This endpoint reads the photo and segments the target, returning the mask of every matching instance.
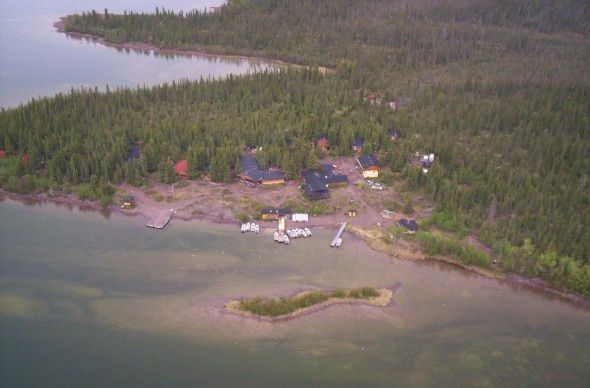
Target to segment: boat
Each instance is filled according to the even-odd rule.
[[[308,236],[311,237],[312,235],[312,233],[310,229],[308,228],[306,228],[304,229]]]

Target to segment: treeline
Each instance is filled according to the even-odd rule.
[[[561,68],[564,62],[575,62],[579,67],[587,64],[589,45],[584,37],[590,30],[590,6],[583,0],[551,0],[535,1],[513,0],[496,1],[482,0],[465,2],[461,0],[394,1],[384,0],[358,1],[342,0],[316,1],[263,0],[259,1],[231,1],[216,13],[194,11],[177,13],[158,9],[152,14],[127,12],[123,15],[93,12],[67,17],[65,30],[101,36],[112,42],[147,42],[163,48],[202,49],[219,53],[236,53],[277,58],[303,64],[336,67],[352,81],[355,87],[392,86],[392,73],[413,74],[459,63],[483,68],[491,61],[509,71],[517,71],[521,77],[572,77]],[[536,59],[529,69],[514,69],[514,60],[529,61]],[[544,32],[563,32],[551,36]],[[511,58],[502,64],[499,58]]]
[[[188,158],[190,178],[197,178],[206,172],[214,181],[229,181],[239,168],[238,163],[244,147],[254,145],[263,148],[256,156],[262,165],[283,167],[288,178],[297,178],[302,168],[317,165],[320,152],[314,146],[319,134],[328,134],[333,155],[352,154],[350,147],[353,137],[361,135],[372,141],[376,151],[386,138],[386,127],[355,93],[344,87],[342,81],[332,78],[324,78],[316,69],[258,73],[245,77],[229,77],[221,81],[183,82],[159,86],[152,89],[125,89],[114,92],[79,91],[33,101],[19,109],[3,110],[0,114],[0,148],[13,155],[0,172],[0,184],[5,184],[10,176],[13,181],[37,170],[57,184],[76,184],[92,182],[127,182],[139,186],[148,175],[158,171],[159,180],[169,183],[177,179],[173,169],[175,161]],[[140,158],[129,159],[134,145],[140,145]],[[383,116],[393,120],[393,113],[387,113]],[[19,161],[26,155],[27,161]]]

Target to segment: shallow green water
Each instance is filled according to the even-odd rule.
[[[0,206],[0,384],[4,386],[186,386],[190,385],[255,386],[281,385],[388,386],[476,385],[493,386],[587,386],[590,382],[590,313],[521,288],[453,270],[447,267],[394,260],[372,251],[348,235],[341,249],[329,249],[330,231],[317,231],[311,239],[296,241],[288,247],[273,244],[271,235],[241,235],[237,228],[175,221],[164,231],[148,230],[141,219],[112,215],[108,220],[95,213],[84,213],[46,206],[34,208],[3,201]],[[220,308],[225,301],[238,296],[283,295],[311,287],[325,288],[387,285],[400,284],[393,306],[381,309],[367,306],[336,306],[288,323],[272,324],[244,320],[223,314]]]

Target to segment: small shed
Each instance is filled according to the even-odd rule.
[[[1,149],[0,150],[0,159],[5,159],[7,156],[7,154],[5,150]]]
[[[179,161],[175,164],[174,169],[175,173],[178,175],[179,179],[187,179],[188,177],[188,161],[185,159]]]
[[[140,147],[138,144],[134,144],[131,148],[127,159],[129,161],[131,161],[139,159],[140,155]]]
[[[121,202],[122,200],[122,203],[121,208],[126,209],[130,208],[134,208],[136,205],[135,199],[132,195],[128,194],[124,196],[123,196]]]
[[[293,213],[291,217],[292,221],[297,222],[308,222],[309,218],[309,215],[306,213]]]
[[[291,214],[291,210],[284,208],[265,208],[261,209],[261,218],[264,220],[278,220],[282,217],[286,217]]]
[[[416,221],[415,220],[401,219],[398,221],[398,225],[405,228],[406,229],[406,233],[410,234],[414,234],[418,229],[418,225]]]
[[[356,137],[353,141],[352,146],[352,150],[361,153],[364,146],[364,142],[365,144],[364,138],[360,137]]]
[[[388,136],[390,140],[398,140],[401,136],[401,132],[397,129],[392,127],[388,129]]]
[[[327,152],[329,148],[329,141],[327,136],[325,135],[320,135],[318,138],[317,143],[317,147],[321,149],[323,152]]]

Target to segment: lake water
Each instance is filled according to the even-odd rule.
[[[149,86],[174,80],[219,77],[229,74],[238,74],[266,69],[268,65],[260,61],[201,56],[171,58],[136,52],[122,52],[86,40],[74,39],[55,31],[53,25],[61,16],[95,9],[101,12],[105,8],[114,13],[126,10],[153,12],[157,6],[175,10],[201,9],[221,4],[223,0],[175,0],[171,1],[139,0],[118,1],[114,0],[69,0],[49,1],[27,0],[0,0],[0,107],[11,107],[40,96],[48,96],[80,87],[104,89],[107,84],[112,89],[119,87]]]
[[[439,265],[401,261],[373,251],[347,234],[340,250],[327,247],[333,231],[319,230],[309,239],[295,241],[289,246],[278,246],[269,235],[240,234],[236,227],[173,220],[169,228],[161,232],[145,228],[143,219],[112,215],[106,219],[96,213],[84,213],[46,205],[29,207],[5,200],[0,208],[0,386],[270,386],[465,386],[588,386],[590,379],[590,312],[514,286]],[[241,296],[282,295],[309,288],[380,286],[398,284],[394,304],[387,308],[341,305],[282,324],[261,323],[223,314],[220,308],[226,300]]]
[[[0,386],[349,386],[590,386],[590,312],[521,288],[435,264],[422,264],[391,259],[346,236],[344,246],[338,250],[327,247],[333,231],[317,231],[311,239],[294,241],[289,247],[276,245],[268,235],[241,235],[235,227],[173,221],[165,231],[148,230],[141,219],[113,215],[109,218],[50,206],[30,207],[7,201],[0,203]],[[264,63],[199,57],[168,58],[131,52],[127,53],[56,33],[52,25],[61,15],[93,9],[151,11],[163,2],[148,0],[62,1],[0,0],[0,106],[5,107],[72,88],[147,85],[184,78],[214,77],[266,68]],[[226,300],[242,296],[271,295],[280,296],[308,288],[324,288],[393,285],[399,285],[394,304],[386,308],[340,305],[287,323],[273,324],[244,320],[223,314],[220,308]],[[177,1],[166,1],[166,9],[186,9],[217,5],[221,1]]]

